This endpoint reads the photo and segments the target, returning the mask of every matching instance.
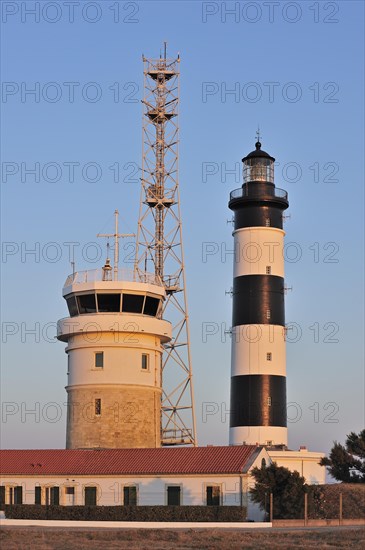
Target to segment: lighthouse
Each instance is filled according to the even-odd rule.
[[[122,236],[118,232],[118,214],[117,210],[114,235],[98,235],[115,238],[114,253],[114,266],[108,257],[104,266],[99,269],[71,273],[65,282],[63,293],[70,315],[58,322],[58,340],[67,343],[66,352],[68,357],[67,382],[67,416],[66,449],[161,447],[161,366],[163,346],[171,340],[171,324],[162,318],[163,304],[166,294],[162,281],[157,275],[134,269],[118,268],[118,238]]]
[[[261,149],[261,144],[258,137],[254,150],[243,158],[243,186],[230,193],[229,207],[234,213],[234,262],[232,332],[230,424],[230,445],[257,444],[273,447],[287,446],[285,321],[284,306],[284,246],[283,211],[289,207],[287,192],[274,186],[274,158]]]

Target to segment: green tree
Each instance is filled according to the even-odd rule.
[[[269,514],[270,493],[273,493],[273,519],[289,519],[302,518],[304,509],[304,495],[307,490],[307,486],[303,477],[296,471],[293,472],[286,468],[278,466],[276,463],[272,463],[268,467],[254,468],[251,473],[255,480],[255,486],[250,491],[251,499]]]
[[[320,464],[327,467],[329,472],[336,480],[347,483],[365,483],[365,429],[358,434],[352,432],[348,435],[344,446],[335,441],[328,457],[322,458]]]

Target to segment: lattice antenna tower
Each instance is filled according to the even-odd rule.
[[[171,342],[165,346],[162,363],[161,445],[197,445],[188,316],[179,192],[178,154],[179,136],[178,116],[179,102],[179,68],[180,58],[167,59],[165,42],[164,55],[157,59],[146,59],[143,55],[144,71],[142,178],[142,183],[136,254],[135,269],[143,271],[154,271],[161,279],[165,287],[167,296],[162,314],[164,318],[172,323],[173,330]]]

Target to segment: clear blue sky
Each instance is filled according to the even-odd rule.
[[[232,249],[231,213],[227,206],[230,191],[240,186],[239,174],[227,173],[253,148],[256,129],[260,124],[264,149],[277,158],[276,185],[289,191],[290,216],[285,225],[289,260],[286,264],[286,284],[293,289],[286,296],[286,320],[300,328],[299,340],[287,344],[288,397],[290,422],[289,443],[291,449],[305,443],[311,450],[328,451],[334,439],[342,441],[351,430],[359,431],[364,425],[363,314],[363,154],[364,150],[363,73],[363,2],[224,2],[117,2],[109,0],[74,4],[72,8],[64,2],[39,2],[39,13],[27,13],[37,2],[2,2],[2,242],[2,398],[10,415],[3,414],[2,446],[8,448],[63,447],[65,442],[66,360],[63,344],[55,341],[53,323],[67,314],[61,288],[71,269],[66,242],[79,242],[75,256],[77,269],[95,268],[80,252],[100,232],[111,228],[113,210],[119,208],[124,231],[136,231],[139,201],[138,173],[128,182],[128,174],[141,162],[142,76],[142,52],[148,57],[158,56],[164,39],[168,41],[168,53],[181,55],[180,178],[199,443],[227,444],[228,424],[217,414],[202,420],[203,403],[217,403],[222,411],[229,408],[230,342],[223,330],[231,328],[231,298],[224,293],[232,286]],[[219,333],[202,340],[203,323],[215,323]],[[205,243],[217,243],[217,253],[202,260]],[[96,172],[84,165],[95,162],[102,172],[99,181],[91,182]],[[110,167],[118,162],[121,170],[119,182],[114,182]],[[39,162],[40,182],[25,171]],[[39,322],[40,338],[25,333]],[[20,253],[39,246],[39,257]],[[217,173],[204,177],[206,162]],[[76,162],[74,182],[69,172],[70,162]],[[39,407],[39,418],[25,412]],[[26,94],[32,87],[39,96]],[[224,13],[238,5],[234,14]],[[293,329],[288,339],[297,339]],[[237,95],[224,93],[235,88]]]

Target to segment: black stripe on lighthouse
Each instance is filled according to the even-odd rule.
[[[272,206],[261,204],[242,204],[240,209],[235,209],[234,224],[235,230],[242,228],[253,227],[272,227],[282,229],[283,227],[283,205]]]
[[[247,426],[272,426],[287,427],[286,396],[286,376],[266,375],[245,375],[231,377],[230,427]]]
[[[268,324],[285,326],[284,295],[284,278],[273,275],[243,275],[234,278],[233,285],[233,309],[232,326],[255,324]]]

